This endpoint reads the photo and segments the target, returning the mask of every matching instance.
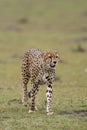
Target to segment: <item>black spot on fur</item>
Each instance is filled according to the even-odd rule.
[[[28,92],[28,97],[31,98],[31,91]]]

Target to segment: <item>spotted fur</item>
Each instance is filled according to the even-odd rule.
[[[28,97],[31,97],[31,106],[29,110],[29,113],[35,111],[37,109],[36,106],[36,102],[35,102],[38,90],[39,90],[39,86],[45,84],[47,84],[46,96],[47,100],[47,110],[46,108],[47,115],[51,114],[53,113],[52,108],[52,86],[55,76],[55,70],[56,64],[57,64],[59,59],[59,55],[58,55],[57,51],[49,51],[41,52],[40,50],[36,49],[31,49],[25,53],[23,58],[22,69],[23,85],[23,100],[22,98],[23,105],[27,106],[28,101]],[[28,92],[27,90],[27,86],[29,79],[31,80],[32,90]]]

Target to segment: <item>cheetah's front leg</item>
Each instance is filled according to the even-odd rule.
[[[49,115],[53,114],[52,107],[52,83],[50,79],[48,79],[48,84],[46,93],[47,103],[47,109],[46,112],[47,110],[47,115]]]

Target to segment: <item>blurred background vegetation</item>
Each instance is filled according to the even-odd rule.
[[[57,130],[87,130],[87,0],[0,0],[0,117],[0,130],[16,130],[28,129],[37,130],[35,129],[42,130],[54,129]],[[21,65],[22,61],[21,58],[25,51],[31,48],[37,48],[41,50],[48,50],[57,49],[60,55],[61,61],[56,70],[56,80],[54,86],[54,94],[53,98],[54,102],[54,108],[55,114],[50,119],[45,116],[45,95],[46,87],[42,87],[38,95],[38,105],[40,110],[37,114],[31,115],[27,115],[27,109],[23,107],[21,103],[22,95]],[[32,121],[34,117],[35,121]],[[50,125],[52,121],[53,125]],[[38,124],[36,123],[38,119]]]

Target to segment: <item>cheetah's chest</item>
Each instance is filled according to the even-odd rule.
[[[48,75],[48,73],[44,73],[46,74],[40,74],[38,80],[38,84],[42,85],[46,83],[47,82],[47,78],[46,78]]]

